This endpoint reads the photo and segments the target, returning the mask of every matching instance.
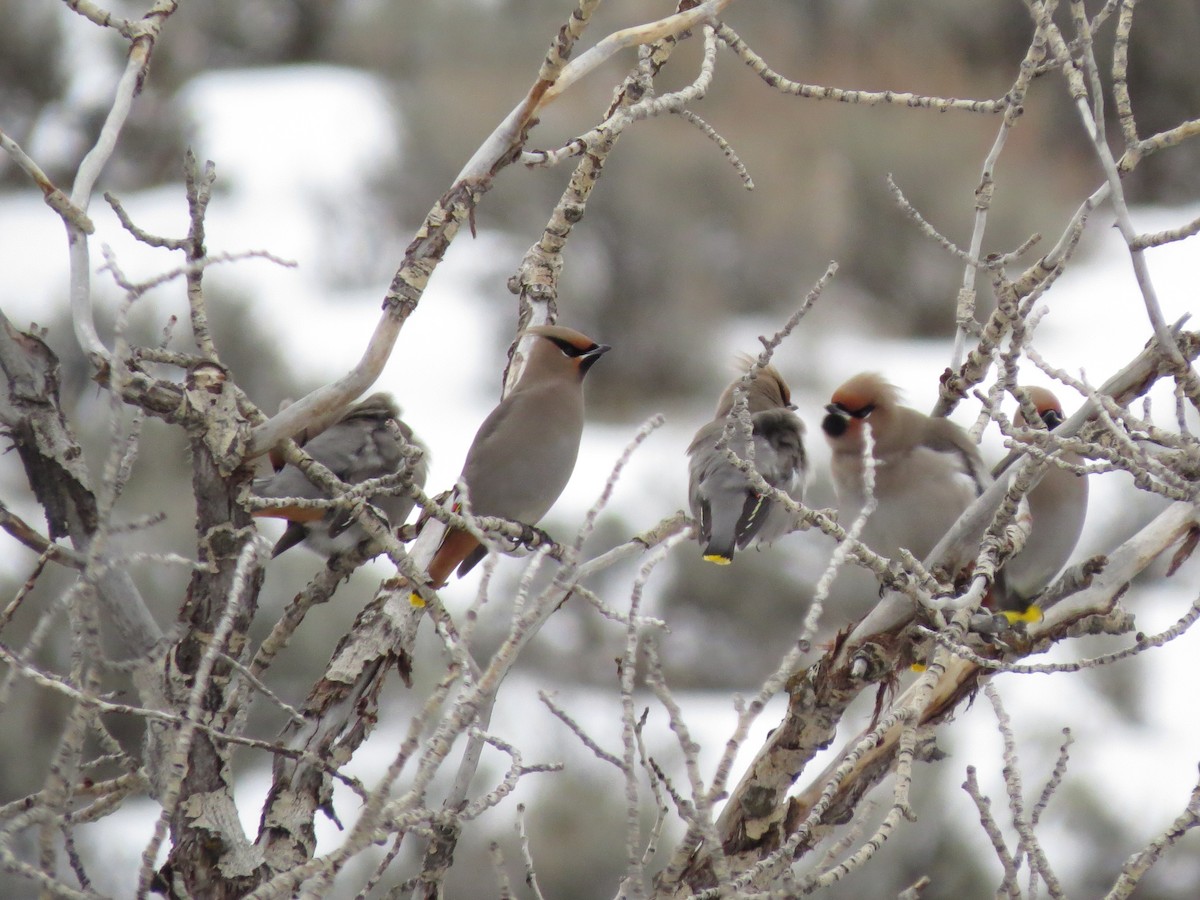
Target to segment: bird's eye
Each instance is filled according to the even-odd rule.
[[[849,409],[839,403],[839,407],[849,416],[856,419],[864,419],[870,415],[875,408],[875,404],[867,404],[856,409]]]
[[[580,347],[566,340],[559,338],[549,338],[560,350],[564,355],[570,358],[576,358],[587,354],[596,349],[598,345],[592,344],[587,347]]]

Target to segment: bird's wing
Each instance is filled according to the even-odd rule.
[[[930,418],[923,436],[922,445],[930,449],[954,458],[963,475],[972,482],[974,492],[978,496],[992,481],[991,474],[984,463],[977,447],[971,440],[968,434],[955,424],[944,418]]]
[[[764,479],[771,485],[793,495],[804,487],[807,468],[807,460],[803,441],[804,427],[800,419],[788,409],[777,409],[759,412],[752,416],[755,451],[754,465]]]

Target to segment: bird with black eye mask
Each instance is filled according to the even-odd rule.
[[[1049,462],[1038,482],[1027,496],[1032,526],[1023,548],[1009,560],[997,574],[994,590],[995,608],[1012,621],[1037,621],[1042,614],[1029,603],[1047,587],[1068,561],[1082,531],[1088,505],[1088,484],[1086,476]],[[1032,428],[1052,431],[1064,421],[1062,406],[1052,392],[1040,387],[1023,388],[1042,422],[1030,424],[1019,411],[1014,423],[1017,428]],[[1074,453],[1063,451],[1057,455],[1064,462],[1077,466],[1082,460]]]
[[[865,431],[869,428],[873,443],[874,497],[878,505],[865,524],[859,539],[880,555],[893,557],[901,547],[923,560],[971,502],[992,480],[975,445],[964,430],[945,418],[931,417],[900,404],[898,389],[876,373],[860,373],[834,391],[821,427],[832,450],[832,472],[838,498],[839,522],[848,529],[862,511],[867,501],[864,464]],[[969,558],[939,561],[952,573],[968,563]]]
[[[576,464],[584,420],[583,377],[609,348],[572,329],[556,325],[534,326],[525,333],[534,337],[524,371],[519,380],[478,428],[460,476],[467,488],[472,513],[480,517],[500,517],[532,526],[542,519],[563,491]],[[441,587],[456,567],[460,578],[486,556],[487,549],[468,531],[449,528],[427,568],[433,587]],[[420,604],[420,598],[414,593],[412,602]]]

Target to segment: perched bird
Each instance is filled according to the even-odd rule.
[[[700,428],[687,450],[689,458],[689,504],[697,525],[697,535],[705,560],[722,565],[731,563],[736,548],[743,549],[753,540],[766,544],[788,532],[792,519],[782,505],[752,487],[746,476],[717,447],[734,406],[735,393],[741,382],[740,378],[725,389],[719,401],[714,419]],[[777,369],[767,366],[759,370],[745,391],[752,430],[748,440],[743,428],[735,420],[728,446],[740,459],[749,460],[749,446],[753,443],[753,465],[768,484],[783,491],[798,502],[802,500],[806,484],[807,462],[803,440],[805,429],[790,400],[790,390]]]
[[[350,408],[339,420],[304,443],[304,450],[344,482],[352,484],[396,473],[406,464],[402,445],[389,429],[389,421],[395,422],[406,443],[424,449],[411,430],[399,417],[400,411],[389,393],[376,393]],[[347,551],[367,538],[366,532],[347,509],[330,508],[322,509],[283,505],[254,511],[254,515],[287,519],[288,525],[272,552],[273,557],[302,542],[316,552],[327,556]],[[255,486],[255,493],[262,498],[322,499],[328,496],[297,467],[290,464]],[[404,493],[371,495],[369,501],[385,513],[392,528],[402,525],[414,506],[414,500]],[[427,474],[427,462],[425,453],[415,462],[411,476],[414,484],[423,488]]]
[[[565,488],[576,462],[584,420],[583,377],[609,348],[568,327],[549,325],[529,328],[527,334],[535,335],[522,376],[481,425],[468,452],[461,477],[467,488],[471,511],[479,517],[500,517],[533,526],[546,514]],[[486,550],[470,532],[449,528],[427,569],[434,588],[442,586],[457,565],[460,578],[486,556]]]
[[[867,521],[859,539],[882,556],[893,557],[899,548],[907,548],[917,559],[924,559],[967,507],[992,480],[977,449],[965,431],[947,419],[928,416],[898,403],[898,390],[876,373],[861,373],[835,390],[821,426],[833,451],[832,470],[838,497],[839,521],[848,529],[866,505],[863,462],[864,428],[869,425],[874,443],[876,509]],[[951,572],[967,564],[967,559],[942,561]]]
[[[1085,476],[1048,463],[1041,478],[1027,496],[1032,525],[1024,547],[1006,563],[997,576],[994,592],[997,609],[1002,612],[1020,614],[1009,618],[1038,619],[1038,615],[1026,615],[1032,600],[1045,589],[1061,570],[1071,555],[1082,531],[1088,503],[1088,483]],[[1064,419],[1062,407],[1053,393],[1041,387],[1027,387],[1026,391],[1047,430],[1053,431]],[[1081,461],[1075,453],[1061,452],[1058,457],[1065,462],[1076,464]],[[1027,423],[1019,412],[1014,423],[1019,427],[1040,427],[1039,423]]]

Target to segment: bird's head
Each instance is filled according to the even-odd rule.
[[[580,332],[559,325],[542,325],[529,328],[526,333],[537,337],[531,350],[526,378],[536,372],[556,375],[574,374],[581,380],[600,357],[611,349],[609,345],[599,344]]]
[[[826,406],[827,414],[822,423],[822,429],[833,447],[855,448],[861,445],[863,424],[869,422],[876,431],[888,418],[898,403],[898,390],[877,373],[862,373],[853,377],[834,391],[830,403]]]
[[[1064,420],[1065,416],[1061,405],[1055,395],[1047,389],[1042,387],[1025,387],[1024,390],[1032,403],[1041,419],[1041,423],[1031,423],[1027,422],[1023,413],[1018,411],[1015,421],[1016,427],[1029,427],[1040,428],[1044,425],[1045,429],[1051,431],[1058,427]]]

